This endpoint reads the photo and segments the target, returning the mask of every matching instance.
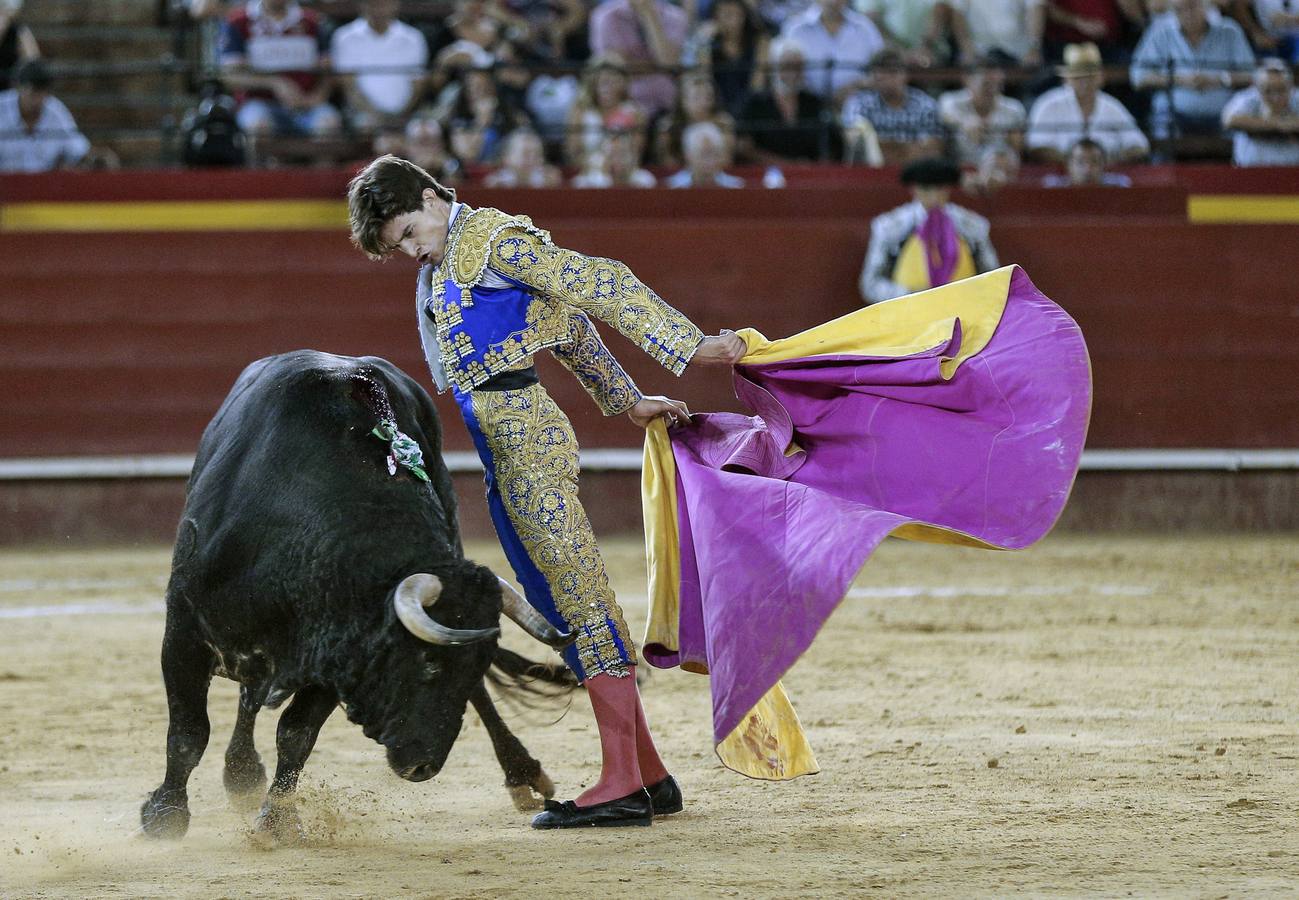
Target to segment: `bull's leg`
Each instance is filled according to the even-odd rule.
[[[301,825],[294,801],[294,795],[300,774],[313,748],[321,728],[337,705],[338,697],[333,689],[317,686],[310,686],[299,690],[279,720],[277,731],[277,765],[274,778],[256,823],[256,831],[282,843],[288,843],[301,838]]]
[[[496,756],[505,775],[505,784],[516,807],[520,810],[532,810],[542,808],[542,798],[552,798],[555,792],[554,785],[537,760],[533,758],[521,742],[510,730],[497,711],[484,684],[479,684],[471,695],[470,700],[485,727],[492,742]]]
[[[210,729],[206,706],[212,668],[212,653],[202,642],[177,637],[185,629],[175,628],[169,623],[162,651],[162,669],[168,704],[169,720],[167,743],[167,763],[164,781],[147,799],[141,809],[142,831],[150,837],[181,838],[186,833],[190,819],[187,792],[188,778],[202,757],[209,739]]]
[[[250,812],[257,807],[265,793],[267,784],[266,772],[254,743],[254,733],[256,718],[262,704],[254,699],[252,692],[247,686],[241,686],[236,724],[225,754],[224,785],[232,804],[240,811]]]

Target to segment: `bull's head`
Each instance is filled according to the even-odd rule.
[[[550,626],[516,591],[485,568],[462,560],[438,574],[419,573],[404,578],[392,593],[393,626],[409,635],[398,639],[396,652],[390,656],[390,670],[384,673],[388,693],[399,690],[384,726],[374,736],[386,746],[389,764],[398,775],[410,781],[424,781],[438,774],[461,728],[466,705],[474,691],[479,689],[495,654],[500,612],[504,612],[534,638],[558,649],[572,642],[572,636]]]

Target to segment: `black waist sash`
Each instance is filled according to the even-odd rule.
[[[539,379],[534,366],[530,366],[526,368],[506,371],[494,376],[473,390],[480,391],[495,391],[516,390],[528,387],[538,383]]]

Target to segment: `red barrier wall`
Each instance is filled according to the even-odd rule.
[[[341,232],[0,233],[0,456],[189,452],[241,367],[262,355],[308,346],[335,352],[386,356],[427,384],[415,331],[412,262],[370,263],[350,248]],[[1082,325],[1091,350],[1096,390],[1091,447],[1299,446],[1299,362],[1289,348],[1299,328],[1299,300],[1287,274],[1299,242],[1299,225],[1198,225],[1187,222],[1187,195],[1202,185],[1221,192],[1299,192],[1299,172],[1268,178],[1216,168],[1163,176],[1164,184],[1123,190],[1008,190],[992,201],[957,200],[989,214],[1000,259],[1022,264],[1041,289],[1062,304]],[[465,191],[467,202],[530,214],[565,246],[624,259],[642,278],[708,330],[749,325],[779,337],[849,311],[859,304],[855,286],[872,216],[905,199],[885,175],[869,172],[838,187],[794,187],[780,192]],[[139,174],[0,179],[3,201],[296,197],[340,197],[347,172],[147,176]],[[615,335],[609,341],[644,388],[681,396],[697,409],[736,408],[728,386],[715,372],[689,373],[679,384]],[[636,446],[640,434],[625,421],[605,422],[567,374],[548,364],[546,378],[587,446]],[[449,448],[470,449],[462,428],[447,428]]]

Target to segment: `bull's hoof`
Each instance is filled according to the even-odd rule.
[[[265,768],[258,759],[254,764],[226,768],[223,773],[223,780],[229,801],[236,811],[243,813],[250,813],[258,809],[266,795],[268,781]]]
[[[181,839],[187,832],[190,821],[190,816],[185,795],[164,795],[160,789],[151,794],[141,807],[141,830],[145,836],[157,839]]]
[[[555,787],[553,782],[543,770],[538,770],[537,774],[528,784],[518,785],[506,785],[516,809],[523,811],[533,811],[543,808],[544,800],[553,798],[555,794]]]
[[[254,824],[252,836],[255,843],[260,847],[289,846],[301,843],[305,838],[305,832],[297,809],[290,805],[272,805],[269,801],[262,806]]]

